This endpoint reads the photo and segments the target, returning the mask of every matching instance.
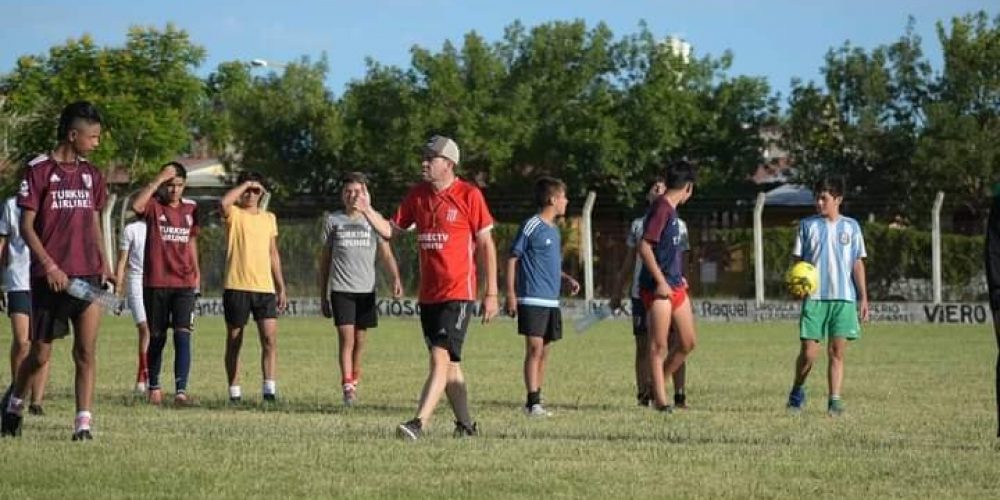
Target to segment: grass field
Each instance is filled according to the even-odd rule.
[[[807,384],[810,400],[804,413],[793,417],[783,411],[797,345],[793,324],[700,324],[700,342],[689,367],[689,410],[663,416],[633,404],[632,341],[626,322],[607,322],[580,336],[571,333],[554,347],[543,395],[556,416],[542,421],[522,415],[521,342],[511,322],[472,327],[464,356],[473,409],[484,435],[476,439],[453,440],[451,410],[442,403],[422,442],[401,442],[394,437],[394,425],[411,417],[426,370],[426,356],[416,322],[387,320],[370,338],[358,408],[346,409],[341,405],[333,328],[319,319],[282,319],[279,349],[280,404],[260,407],[257,339],[244,342],[243,387],[251,402],[242,408],[227,408],[221,319],[199,319],[191,393],[203,403],[198,409],[151,408],[130,394],[135,369],[133,328],[124,318],[106,319],[100,342],[94,442],[70,443],[73,405],[68,341],[57,344],[45,417],[26,417],[23,438],[0,440],[0,498],[311,497],[491,497],[868,498],[996,498],[1000,491],[1000,466],[993,411],[994,339],[987,326],[874,325],[848,351],[845,397],[848,413],[838,420],[825,417],[825,357]]]

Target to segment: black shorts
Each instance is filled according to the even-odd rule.
[[[7,292],[7,310],[8,316],[15,314],[23,314],[31,316],[31,295],[30,291],[13,291],[11,292]]]
[[[330,303],[334,320],[336,326],[353,325],[359,329],[368,329],[377,327],[378,321],[375,291],[368,293],[336,292],[330,292]]]
[[[426,304],[420,304],[420,319],[426,345],[429,349],[433,346],[447,349],[451,362],[460,362],[462,350],[470,318],[473,313],[473,301],[449,301],[440,303]]]
[[[644,304],[642,300],[638,298],[631,298],[631,307],[633,335],[636,336],[641,336],[646,335],[648,331],[647,324],[647,312]]]
[[[559,307],[548,307],[519,304],[517,310],[518,333],[525,336],[536,337],[540,337],[544,339],[545,343],[553,342],[562,338],[562,326],[561,311]]]
[[[274,319],[278,316],[276,296],[274,293],[268,293],[225,289],[223,296],[223,305],[225,321],[228,326],[241,328],[246,325],[251,314],[256,322],[266,319]]]
[[[179,330],[193,331],[193,321],[196,298],[194,288],[154,288],[146,287],[143,291],[143,300],[147,317],[147,322],[151,335],[160,335],[165,334],[168,328],[173,328],[175,332]]]
[[[45,278],[31,278],[31,331],[30,336],[33,341],[40,341],[47,342],[68,336],[70,322],[77,319],[92,303],[73,297],[64,292],[53,292]],[[79,278],[96,287],[101,287],[101,276],[80,276]]]

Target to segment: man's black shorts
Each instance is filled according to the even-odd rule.
[[[470,318],[473,313],[473,301],[449,301],[440,303],[426,304],[420,304],[420,316],[425,342],[429,349],[433,346],[447,349],[451,362],[460,362],[462,350]]]
[[[335,292],[330,292],[330,303],[334,320],[336,326],[353,325],[358,329],[370,329],[378,326],[378,316],[376,304],[376,295],[374,291],[369,293]]]
[[[164,335],[169,327],[175,331],[182,330],[192,331],[195,304],[196,300],[194,288],[154,288],[146,287],[143,291],[143,299],[147,317],[147,322],[151,335]]]
[[[223,305],[225,321],[228,326],[241,328],[246,325],[252,312],[255,321],[278,318],[276,293],[269,293],[225,289],[223,295]]]
[[[55,292],[49,286],[48,281],[44,278],[32,278],[31,283],[31,331],[30,336],[33,341],[50,342],[68,335],[70,322],[76,320],[92,303],[71,296],[64,292]],[[101,286],[101,276],[81,276],[80,278],[96,288]]]
[[[562,323],[560,307],[549,307],[519,304],[517,310],[518,333],[525,336],[538,337],[543,338],[545,343],[553,342],[562,339]]]

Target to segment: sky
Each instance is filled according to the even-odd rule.
[[[519,19],[528,28],[548,21],[583,19],[589,28],[604,21],[618,38],[637,32],[643,20],[655,36],[680,36],[693,46],[694,56],[719,56],[728,49],[735,55],[730,75],[764,76],[774,91],[787,96],[792,78],[819,81],[825,51],[846,42],[869,49],[893,42],[904,33],[909,15],[915,17],[917,33],[924,39],[923,48],[936,69],[940,69],[940,52],[935,23],[984,9],[993,18],[1000,12],[1000,0],[609,0],[461,1],[457,0],[277,1],[239,0],[112,1],[0,0],[0,74],[11,72],[19,55],[46,54],[49,48],[88,33],[101,45],[123,45],[129,25],[164,27],[170,21],[190,34],[193,41],[207,49],[207,61],[196,71],[204,77],[222,61],[263,59],[279,65],[306,56],[314,60],[325,54],[331,66],[327,86],[339,97],[351,80],[364,78],[367,57],[386,65],[409,67],[409,49],[415,45],[437,51],[447,39],[459,46],[464,35],[474,30],[490,42],[501,40],[504,28]]]

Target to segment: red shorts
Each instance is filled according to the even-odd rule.
[[[687,297],[687,287],[683,285],[671,287],[672,291],[671,295],[669,298],[673,310],[677,309],[682,305]],[[664,299],[656,296],[654,290],[640,289],[640,298],[648,312],[651,308],[654,300],[664,300]]]

